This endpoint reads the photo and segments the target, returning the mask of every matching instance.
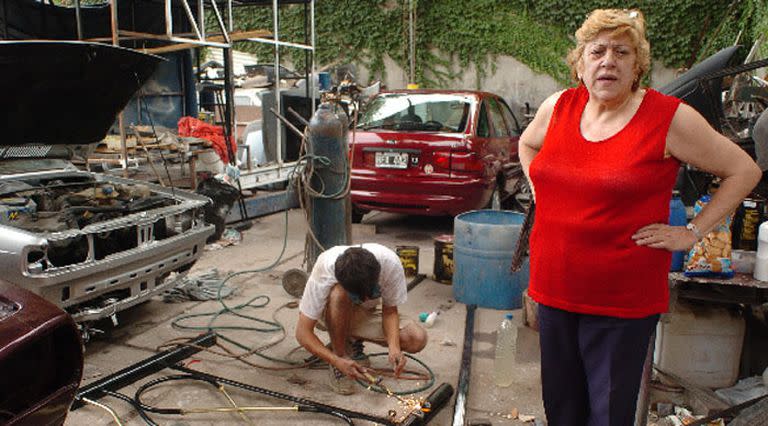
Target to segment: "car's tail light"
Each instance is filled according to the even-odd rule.
[[[453,152],[439,151],[434,153],[433,157],[435,167],[456,172],[461,172],[465,173],[470,172],[481,172],[485,169],[482,160],[478,158],[477,154],[469,152]]]
[[[438,168],[444,169],[446,170],[450,170],[451,164],[451,152],[434,152],[434,165]]]
[[[451,168],[453,171],[474,172],[483,171],[484,167],[482,160],[478,158],[477,153],[452,153]]]
[[[367,166],[374,166],[375,164],[375,152],[371,151],[364,151],[363,154],[363,164]]]

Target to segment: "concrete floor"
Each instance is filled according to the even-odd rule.
[[[285,292],[280,281],[284,271],[302,267],[306,223],[300,210],[259,218],[243,235],[243,241],[238,245],[206,252],[190,272],[193,277],[214,268],[224,273],[247,270],[264,270],[237,276],[227,283],[237,288],[236,296],[226,300],[227,306],[236,306],[261,295],[254,303],[265,306],[243,310],[242,314],[269,321],[277,319],[286,329],[285,339],[280,332],[228,331],[222,333],[254,349],[278,341],[261,353],[280,359],[300,360],[307,356],[294,339],[293,330],[298,314],[297,309],[283,306],[296,299]],[[462,303],[453,303],[452,287],[432,280],[435,236],[452,232],[452,218],[431,218],[374,213],[366,216],[362,224],[353,226],[353,242],[378,242],[393,248],[399,245],[420,246],[419,271],[428,277],[410,292],[408,303],[401,309],[405,314],[416,316],[421,312],[443,309],[429,333],[429,345],[416,356],[434,372],[436,384],[445,382],[456,388],[459,374],[466,310]],[[476,312],[470,386],[465,419],[470,423],[484,418],[494,425],[515,425],[523,422],[507,418],[512,412],[544,418],[540,394],[537,333],[519,326],[516,382],[511,387],[499,388],[493,384],[492,371],[496,329],[506,311],[478,308]],[[158,346],[173,339],[193,336],[198,332],[177,330],[171,322],[181,315],[211,312],[221,309],[218,302],[165,303],[157,299],[119,315],[119,326],[104,325],[105,332],[87,345],[83,385],[102,378],[152,355]],[[339,396],[326,385],[327,368],[311,369],[273,370],[255,367],[211,353],[200,353],[189,359],[192,368],[278,392],[385,418],[389,410],[404,411],[394,398],[359,387],[353,396]],[[345,422],[323,414],[273,410],[249,413],[246,419],[234,413],[193,414],[184,416],[152,415],[155,422],[164,425],[224,425],[247,424],[272,425],[337,425]],[[225,395],[207,385],[182,382],[158,386],[145,395],[144,403],[165,407],[220,407],[229,405]],[[113,424],[107,411],[93,406],[86,406],[69,414],[65,426]],[[240,406],[290,407],[290,402],[227,387],[228,394]],[[99,400],[116,411],[124,425],[146,424],[128,404],[111,396]],[[430,424],[452,425],[455,394]],[[229,316],[218,320],[217,325],[265,327],[261,322]],[[424,386],[422,382],[387,379],[383,382],[394,389],[411,389]],[[250,355],[249,361],[267,367],[284,365]],[[209,318],[202,317],[189,320],[185,324],[204,328]],[[373,365],[385,367],[386,356],[373,357]],[[122,392],[132,397],[138,385],[125,387]],[[366,352],[375,353],[386,349],[367,345]],[[366,425],[375,423],[355,419],[355,424]],[[515,320],[520,324],[520,310],[515,310]],[[434,386],[415,396],[427,396]],[[286,249],[280,258],[286,231]],[[417,370],[417,364],[412,361],[407,366]],[[164,370],[157,377],[176,372]],[[276,267],[264,269],[277,261]]]

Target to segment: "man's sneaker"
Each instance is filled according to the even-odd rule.
[[[345,395],[352,395],[355,391],[355,383],[354,381],[332,365],[329,364],[329,368],[330,376],[329,385],[333,391],[338,394]]]
[[[368,356],[364,352],[364,341],[357,339],[348,340],[347,345],[347,350],[349,354],[351,359],[355,361],[359,364],[364,367],[370,367],[371,362]]]

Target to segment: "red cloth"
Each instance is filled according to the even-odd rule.
[[[209,124],[205,122],[192,117],[182,117],[178,123],[178,130],[179,136],[186,137],[195,137],[211,141],[215,150],[224,163],[229,163],[229,158],[225,140],[223,127]],[[238,149],[235,141],[230,135],[230,142],[233,153]]]
[[[556,104],[542,148],[530,165],[530,174],[536,193],[536,216],[530,239],[530,296],[539,303],[552,307],[578,313],[629,318],[638,318],[666,311],[668,306],[668,274],[672,254],[665,250],[637,246],[631,237],[639,228],[652,223],[668,223],[671,194],[680,162],[672,157],[664,158],[665,142],[670,124],[680,101],[649,89],[635,115],[623,129],[613,136],[600,142],[589,142],[580,133],[580,118],[589,97],[587,90],[582,86],[563,93]]]

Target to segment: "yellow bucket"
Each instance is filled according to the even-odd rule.
[[[396,246],[396,252],[400,259],[404,269],[406,276],[414,276],[418,273],[419,265],[419,246]]]
[[[446,284],[451,284],[454,270],[453,254],[454,244],[453,235],[446,234],[435,237],[434,242],[435,253],[434,262],[434,280]]]

